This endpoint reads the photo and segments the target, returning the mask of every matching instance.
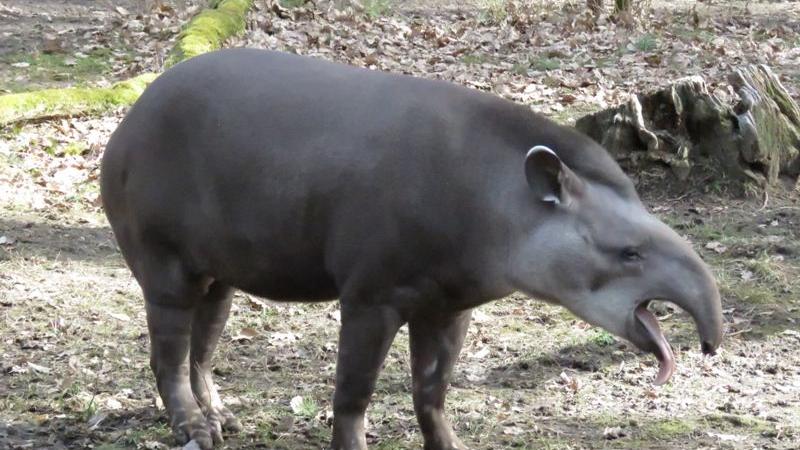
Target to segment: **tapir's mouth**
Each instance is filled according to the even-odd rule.
[[[633,313],[636,319],[646,332],[649,339],[654,346],[652,350],[659,362],[659,371],[654,382],[655,385],[661,385],[667,382],[671,377],[675,370],[675,361],[673,352],[669,343],[661,330],[657,319],[653,313],[647,309],[649,300],[638,305]]]

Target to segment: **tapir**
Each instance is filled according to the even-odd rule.
[[[685,240],[646,210],[631,181],[607,152],[591,139],[511,101],[446,82],[364,69],[285,53],[252,49],[228,49],[193,58],[166,71],[146,89],[111,137],[101,163],[101,191],[104,208],[125,261],[143,291],[151,347],[150,364],[173,431],[179,443],[194,440],[204,450],[222,442],[222,430],[237,430],[241,425],[221,401],[212,378],[212,356],[228,317],[234,289],[281,302],[339,300],[341,313],[330,449],[366,450],[364,418],[382,363],[399,327],[408,324],[414,406],[426,450],[465,449],[443,413],[446,391],[475,306],[518,292],[565,307],[579,317],[625,339],[659,359],[656,383],[665,383],[676,368],[673,353],[648,305],[653,300],[670,301],[687,311],[696,323],[703,353],[714,353],[723,338],[720,296],[713,274]]]

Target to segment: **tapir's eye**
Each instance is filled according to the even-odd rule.
[[[642,256],[638,249],[634,247],[627,247],[622,250],[621,255],[622,259],[626,261],[631,262],[642,260]]]

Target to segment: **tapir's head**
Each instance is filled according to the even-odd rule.
[[[673,373],[675,365],[672,351],[653,314],[647,308],[650,301],[657,300],[670,301],[690,313],[698,328],[703,353],[714,353],[723,337],[720,296],[711,272],[686,241],[646,210],[632,189],[621,189],[582,176],[571,169],[549,147],[537,146],[529,151],[524,162],[532,217],[524,237],[516,246],[512,262],[513,281],[517,288],[539,298],[564,306],[583,319],[628,340],[641,349],[654,353],[661,365],[655,384],[665,383]]]

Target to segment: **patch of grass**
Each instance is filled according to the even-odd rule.
[[[111,63],[109,59],[110,55],[110,49],[96,49],[81,57],[77,57],[70,54],[54,53],[55,54],[36,53],[32,54],[28,53],[13,55],[6,60],[10,64],[26,63],[28,67],[20,68],[14,67],[13,70],[24,73],[29,82],[34,81],[81,81],[92,75],[100,75],[108,71]]]
[[[716,38],[715,34],[704,29],[688,28],[677,28],[674,32],[676,36],[684,40],[688,40],[705,42],[707,43],[712,41]]]
[[[749,304],[773,304],[777,303],[779,299],[773,290],[768,287],[759,285],[752,283],[730,282],[726,278],[718,277],[718,280],[722,296],[727,298],[732,297],[738,298]]]
[[[302,6],[309,2],[309,0],[280,0],[280,5],[285,8],[294,8]]]
[[[615,66],[619,63],[619,57],[600,57],[595,60],[596,68],[607,68]]]
[[[662,438],[673,437],[692,433],[699,426],[696,422],[691,420],[677,419],[667,419],[645,425],[642,430],[644,434],[651,436]]]
[[[405,450],[408,446],[406,442],[399,440],[392,439],[390,440],[385,440],[379,444],[375,447],[379,450]]]
[[[649,52],[654,50],[658,48],[659,42],[655,35],[649,33],[643,35],[633,43],[636,49],[642,52]]]
[[[593,106],[585,103],[579,103],[577,102],[567,106],[561,110],[548,114],[549,118],[563,124],[570,126],[574,125],[575,121],[579,118],[585,115],[596,111]]]
[[[294,412],[298,416],[311,419],[315,417],[319,411],[319,407],[314,399],[309,397],[302,397],[302,399],[297,405],[293,405]]]
[[[770,422],[752,417],[743,416],[732,414],[718,414],[716,415],[710,415],[703,418],[703,421],[708,428],[708,426],[723,430],[740,429],[746,429],[755,432],[762,432],[768,430],[774,429],[774,425]]]
[[[379,17],[387,15],[391,10],[391,4],[390,0],[362,0],[362,5],[363,5],[365,14],[371,19],[375,19]]]
[[[79,420],[86,423],[90,419],[96,414],[98,410],[98,406],[95,400],[96,396],[92,396],[80,412],[79,416]]]
[[[122,450],[126,448],[126,447],[117,444],[111,443],[103,443],[93,448],[96,450]]]
[[[158,422],[151,422],[149,427],[145,428],[144,426],[131,428],[127,430],[123,437],[118,441],[123,447],[121,448],[139,448],[143,442],[150,441],[168,441],[173,438],[171,436],[171,431],[166,423]]]
[[[488,56],[484,54],[478,53],[471,53],[469,54],[464,54],[461,58],[462,62],[468,65],[476,65],[484,63],[488,61]]]
[[[63,155],[70,156],[75,156],[80,155],[89,150],[88,146],[84,142],[76,141],[75,142],[71,142],[64,146],[62,150]]]
[[[541,71],[549,71],[559,69],[561,66],[561,61],[557,59],[553,58],[540,56],[535,58],[530,61],[530,65],[534,70]]]
[[[481,21],[491,23],[499,23],[505,20],[508,16],[508,11],[506,6],[507,2],[506,0],[481,0],[478,2],[479,12],[479,17]]]
[[[762,280],[769,283],[778,283],[784,285],[788,282],[781,268],[773,258],[767,252],[763,252],[756,258],[747,260],[745,264],[747,268],[753,272],[758,277]]]
[[[602,329],[598,328],[592,328],[592,336],[590,339],[590,341],[601,347],[612,345],[616,343],[616,339],[613,335]]]
[[[516,63],[512,66],[511,71],[512,73],[523,76],[527,75],[529,68],[530,70],[530,65],[527,63]]]

